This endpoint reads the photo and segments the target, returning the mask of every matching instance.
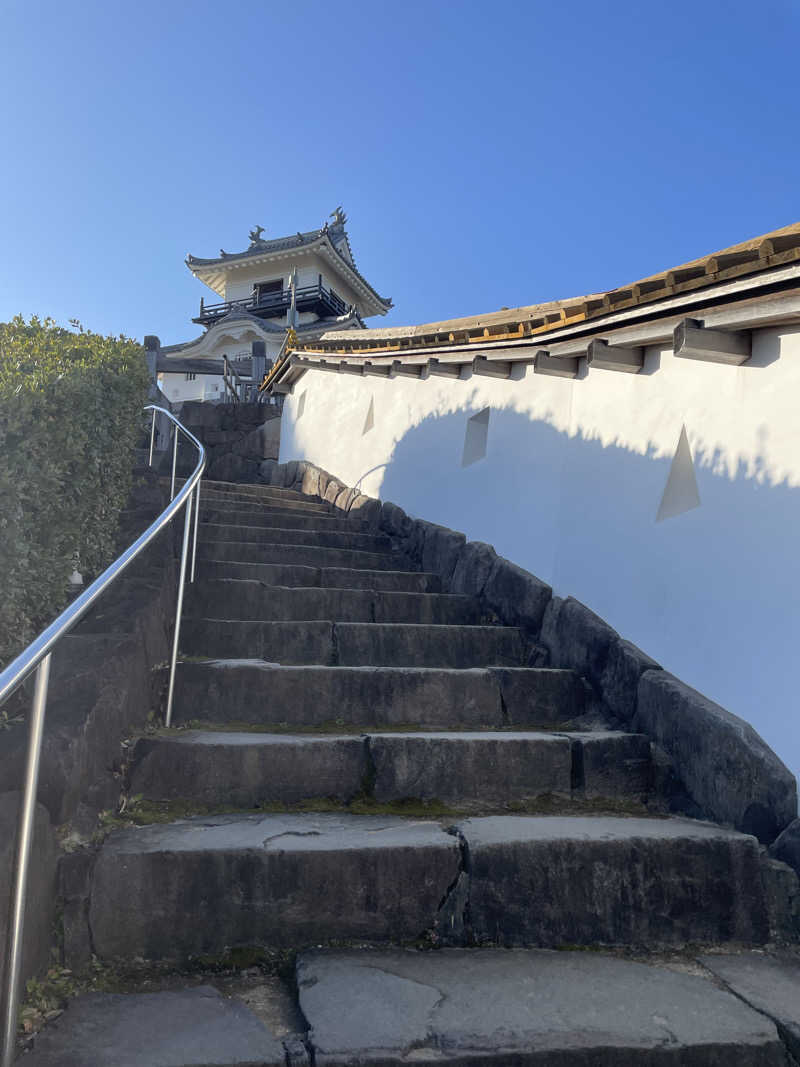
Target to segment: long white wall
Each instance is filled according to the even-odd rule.
[[[597,369],[573,381],[528,373],[519,383],[474,376],[464,381],[363,378],[313,371],[302,378],[284,406],[281,461],[305,457],[368,494],[395,501],[411,514],[464,531],[470,539],[489,541],[501,553],[549,582],[559,594],[576,596],[678,676],[752,723],[795,773],[800,772],[800,737],[795,670],[800,623],[800,442],[797,408],[800,391],[800,328],[754,332],[752,359],[739,369],[675,358],[669,348],[648,348],[643,372],[636,376]],[[693,456],[700,506],[657,523],[656,519],[684,425]],[[486,457],[464,468],[461,464],[468,418],[486,407],[490,408]]]
[[[185,373],[163,373],[159,376],[162,389],[172,403],[180,403],[187,400],[216,400],[221,398],[223,388],[221,376],[197,374],[194,379],[187,380]]]

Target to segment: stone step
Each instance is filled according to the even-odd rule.
[[[440,902],[459,873],[461,854],[458,840],[433,821],[409,821],[396,816],[379,817],[327,814],[217,815],[115,832],[105,840],[94,870],[89,919],[96,955],[103,961],[132,958],[185,960],[196,955],[215,955],[241,945],[285,948],[327,941],[331,938],[408,940],[431,926]]]
[[[391,540],[388,536],[349,531],[304,529],[261,526],[246,526],[228,523],[210,523],[200,521],[198,537],[202,541],[222,542],[229,541],[281,546],[283,543],[369,552],[391,552]]]
[[[461,1067],[495,1064],[499,1067],[674,1067],[783,1067],[788,1060],[774,1023],[704,977],[658,966],[593,953],[484,949],[446,949],[436,952],[395,949],[386,951],[314,951],[299,957],[296,973],[300,1007],[309,1027],[308,1039],[317,1067],[380,1067],[419,1062]]]
[[[210,560],[203,560],[198,563],[199,581],[229,578],[258,580],[268,585],[277,585],[289,587],[367,589],[401,592],[442,593],[442,581],[438,575],[425,572],[365,570],[350,568],[248,563]]]
[[[469,884],[466,907],[471,936],[479,942],[554,948],[564,945],[629,944],[652,950],[659,946],[723,942],[764,943],[770,936],[756,839],[707,823],[675,818],[491,816],[466,820],[458,825],[469,850]]]
[[[258,660],[181,661],[177,667],[174,714],[176,722],[234,723],[261,726],[272,724],[302,729],[330,725],[389,728],[400,726],[435,728],[523,728],[559,725],[579,720],[585,710],[585,688],[580,678],[571,671],[543,668],[437,669],[413,667],[279,666]],[[583,759],[592,775],[600,774],[600,764],[588,750]],[[311,624],[304,629],[325,628],[330,636],[330,624]]]
[[[386,552],[369,552],[349,549],[329,548],[288,542],[264,543],[231,540],[215,541],[206,538],[199,541],[197,549],[198,559],[211,559],[219,561],[354,568],[373,570],[377,569],[390,571],[414,569],[408,557],[400,553]]]
[[[475,624],[481,621],[481,608],[476,598],[459,595],[377,591],[366,589],[307,588],[270,586],[253,579],[212,579],[198,582],[190,586],[186,600],[186,617],[195,616],[237,620],[304,621],[327,620],[349,622],[386,622],[432,624]]]
[[[240,658],[244,655],[286,665],[447,667],[462,668],[485,666],[523,667],[527,663],[528,645],[520,631],[514,627],[410,624],[402,623],[360,623],[319,621],[305,622],[280,622],[189,617],[182,621],[180,645],[185,655],[218,658]]]
[[[315,513],[307,514],[286,509],[266,508],[255,506],[253,510],[233,509],[215,504],[211,506],[201,506],[201,523],[236,525],[244,527],[262,526],[277,529],[291,529],[346,532],[364,532],[363,528],[366,524],[354,522],[326,513]]]
[[[333,514],[328,503],[318,502],[313,498],[305,498],[305,500],[261,499],[247,495],[243,496],[229,493],[222,493],[202,488],[201,493],[201,507],[208,505],[219,508],[258,513],[264,512],[297,515],[307,515],[324,516]]]
[[[280,487],[251,483],[225,482],[204,477],[201,484],[201,499],[205,491],[230,494],[237,497],[268,501],[272,500],[309,502],[320,503],[320,498],[309,496],[298,491]],[[176,484],[183,485],[185,480],[178,478]],[[162,478],[162,482],[169,482],[169,479]]]
[[[180,730],[142,737],[136,742],[130,773],[130,792],[154,803],[177,803],[196,809],[220,807],[252,808],[270,804],[290,805],[324,799],[347,803],[360,796],[382,804],[407,800],[436,801],[465,811],[524,805],[546,795],[571,800],[587,796],[647,800],[650,758],[649,741],[642,735],[604,733],[599,736],[521,731],[368,733],[359,736]],[[584,743],[594,751],[585,776],[578,777]]]
[[[96,955],[103,962],[131,958],[184,960],[242,945],[294,948],[350,939],[405,941],[419,938],[432,929],[456,943],[474,940],[509,946],[620,945],[648,947],[717,942],[764,943],[769,935],[755,838],[685,819],[500,816],[463,819],[448,833],[437,823],[396,817],[322,814],[206,816],[113,832],[102,845],[94,870],[88,919]]]
[[[202,1067],[286,1067],[287,1055],[285,1046],[240,999],[224,997],[211,986],[198,986],[181,990],[125,994],[86,993],[70,1001],[65,1012],[35,1038],[34,1050],[21,1060],[28,1067]]]

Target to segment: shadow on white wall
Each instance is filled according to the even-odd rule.
[[[678,676],[752,723],[796,773],[800,768],[800,723],[796,714],[795,662],[800,598],[800,569],[797,564],[796,538],[800,525],[800,490],[770,483],[742,461],[733,477],[714,452],[696,454],[692,470],[698,503],[665,522],[655,522],[673,464],[670,459],[568,434],[514,411],[494,408],[485,459],[463,468],[460,463],[469,411],[426,418],[398,440],[384,474],[380,497],[400,503],[409,513],[466,532],[471,539],[488,541],[503,555],[552,583],[557,593],[577,597]]]

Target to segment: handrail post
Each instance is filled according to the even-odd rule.
[[[151,431],[150,435],[149,458],[148,466],[152,468],[153,460],[154,444],[155,436],[156,414],[155,407],[152,412]]]
[[[148,404],[145,409],[169,420],[175,428],[171,502],[150,526],[21,653],[0,672],[0,706],[29,677],[36,673],[25,777],[18,822],[12,894],[9,901],[9,922],[0,983],[0,1067],[11,1067],[16,1049],[17,1018],[21,994],[25,908],[32,842],[34,833],[37,785],[52,651],[58,641],[82,619],[93,603],[178,514],[182,506],[186,508],[168,706],[168,723],[171,710],[191,523],[192,503],[206,464],[206,453],[201,442],[167,410],[157,405]],[[177,435],[179,431],[198,449],[198,462],[175,501],[174,499],[177,449]],[[151,457],[155,431],[151,423]],[[199,492],[196,498],[199,513]]]
[[[177,424],[173,424],[173,456],[171,482],[171,488],[170,501],[174,499],[175,491],[176,470],[178,445],[178,433],[179,433]]]
[[[14,869],[15,873],[13,892],[10,899],[8,928],[2,991],[3,1010],[2,1025],[2,1067],[11,1067],[14,1058],[23,960],[23,940],[27,879],[34,829],[36,799],[51,657],[49,652],[38,665],[32,707],[24,786],[20,804]]]
[[[199,480],[197,483],[195,499],[195,516],[193,546],[190,582],[194,584],[195,574],[196,555],[200,505],[200,491],[201,483]]]
[[[177,602],[172,653],[171,657],[168,693],[165,717],[165,726],[169,727],[171,723],[172,706],[174,691],[175,674],[179,643],[180,628],[189,542],[191,527],[192,504],[193,496],[191,492],[187,498],[178,588]]]

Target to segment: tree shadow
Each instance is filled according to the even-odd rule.
[[[747,474],[741,465],[733,479],[715,471],[713,456],[694,457],[701,506],[656,525],[656,516],[672,459],[656,457],[651,447],[646,454],[568,434],[510,409],[491,409],[487,458],[463,469],[460,465],[466,422],[475,407],[455,413],[428,417],[399,439],[384,475],[380,497],[401,504],[409,513],[465,532],[470,539],[492,542],[498,552],[551,583],[559,594],[576,596],[679,677],[752,723],[791,768],[800,771],[800,723],[794,711],[797,605],[800,600],[800,569],[797,565],[796,532],[800,527],[800,490]]]

